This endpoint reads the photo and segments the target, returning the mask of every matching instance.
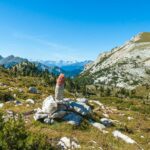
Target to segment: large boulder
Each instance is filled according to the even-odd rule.
[[[77,102],[71,101],[69,105],[70,109],[74,110],[73,111],[78,113],[84,116],[88,115],[92,113],[92,111],[90,107],[91,106],[86,105],[86,104],[81,102]]]
[[[80,124],[83,119],[83,117],[73,112],[72,112],[68,113],[68,114],[64,116],[63,120],[67,121],[69,124],[78,125]]]
[[[56,110],[57,112],[57,102],[52,98],[54,97],[50,96],[46,98],[43,102],[42,111],[45,113],[51,114],[55,112]]]

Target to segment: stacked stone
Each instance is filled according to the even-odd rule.
[[[57,80],[56,86],[55,89],[55,100],[59,100],[57,101],[63,100],[64,96],[64,85],[65,79],[64,74],[60,74]]]

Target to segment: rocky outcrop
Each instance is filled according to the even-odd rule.
[[[129,89],[133,89],[138,85],[149,83],[150,83],[150,77],[149,79],[150,73],[149,74],[150,62],[150,33],[148,32],[139,34],[131,39],[131,40],[127,42],[122,46],[113,49],[109,52],[101,54],[98,57],[93,63],[86,67],[84,71],[81,75],[87,75],[87,71],[88,72],[88,76],[90,76],[94,79],[94,83],[96,84],[111,85],[117,87],[121,87]]]
[[[43,104],[42,109],[38,108],[34,116],[35,121],[36,120],[40,120],[44,121],[44,122],[49,124],[53,123],[53,120],[61,119],[65,121],[66,121],[71,124],[78,125],[80,124],[84,117],[86,117],[90,116],[92,112],[91,108],[87,104],[80,102],[76,102],[72,100],[68,101],[62,100],[57,101],[59,100],[54,100],[52,96],[48,96],[43,102]]]

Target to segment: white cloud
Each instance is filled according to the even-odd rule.
[[[15,38],[24,42],[27,42],[26,45],[23,42],[22,48],[18,50],[22,50],[25,55],[25,57],[29,57],[28,58],[33,60],[34,59],[39,59],[56,60],[82,60],[86,57],[83,57],[81,54],[77,53],[79,50],[76,50],[67,46],[45,40],[38,36],[32,36],[32,35],[17,33],[17,32],[12,35],[15,37]],[[29,50],[24,51],[27,48],[25,47],[29,47]],[[29,53],[31,49],[32,49],[32,53]]]
[[[63,50],[69,51],[67,50],[72,50],[74,49],[70,48],[67,46],[52,42],[39,38],[41,37],[29,35],[20,33],[15,33],[12,35],[16,38],[20,39],[24,39],[36,42],[45,46],[49,46],[47,47],[52,48],[55,50],[60,50],[58,51]]]

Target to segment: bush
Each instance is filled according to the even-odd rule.
[[[21,116],[16,120],[15,118],[12,118],[5,122],[2,116],[4,115],[1,112],[0,114],[0,149],[7,150],[36,150],[41,149],[48,150],[52,150],[54,149],[51,145],[48,140],[48,138],[43,135],[37,134],[32,134],[30,133],[26,130],[24,121]]]
[[[14,99],[10,92],[3,90],[5,91],[0,91],[0,100],[5,102],[6,101],[13,100]]]

